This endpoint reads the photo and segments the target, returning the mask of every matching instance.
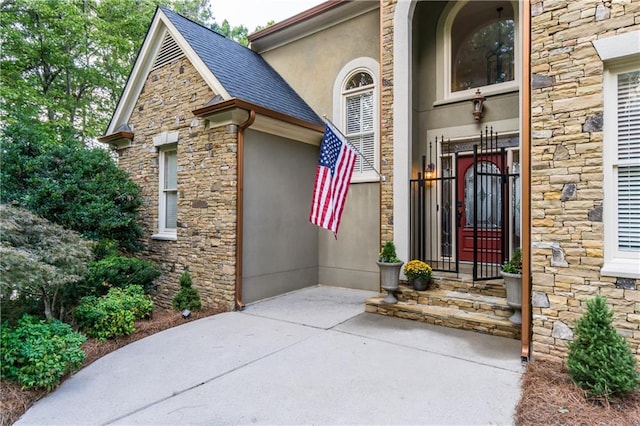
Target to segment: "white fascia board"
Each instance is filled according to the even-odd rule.
[[[199,56],[165,15],[162,12],[162,19],[168,30],[171,35],[178,44],[192,64],[208,85],[216,95],[220,95],[225,100],[232,98],[221,83],[209,69]]]
[[[139,97],[163,41],[166,32],[168,31],[208,85],[215,93],[221,95],[225,100],[231,97],[219,81],[211,72],[162,11],[158,8],[140,51],[107,130],[106,134],[114,133],[118,126],[127,122]]]

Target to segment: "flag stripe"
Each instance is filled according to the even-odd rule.
[[[316,170],[316,177],[309,221],[319,226],[332,231],[336,237],[348,192],[348,188],[357,158],[356,151],[347,143],[346,138],[329,123],[327,123],[320,151],[320,156]]]

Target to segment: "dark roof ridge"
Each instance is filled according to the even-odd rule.
[[[289,84],[260,54],[209,28],[164,7],[158,6],[170,21],[231,97],[237,98],[313,123],[323,123],[321,119]],[[213,40],[212,35],[219,36]]]

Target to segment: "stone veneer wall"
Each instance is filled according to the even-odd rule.
[[[235,289],[236,214],[237,185],[237,133],[234,126],[205,130],[205,123],[193,116],[192,111],[203,106],[215,95],[186,57],[182,58],[151,72],[129,120],[135,135],[131,147],[119,150],[119,166],[129,172],[132,178],[141,188],[144,200],[143,225],[146,229],[141,256],[158,263],[162,269],[156,301],[160,306],[170,307],[173,297],[179,286],[179,275],[188,267],[195,287],[200,293],[204,307],[212,307],[230,310],[234,309]],[[153,136],[166,132],[179,132],[178,151],[178,225],[176,241],[155,240],[150,237],[158,230],[158,153],[153,144]]]
[[[587,301],[598,293],[606,297],[615,310],[615,326],[628,341],[636,357],[640,360],[640,280],[619,279],[599,275],[603,260],[602,186],[603,176],[603,64],[592,44],[593,40],[640,29],[640,2],[627,0],[613,1],[585,1],[533,0],[531,5],[532,25],[532,190],[533,353],[535,357],[562,358],[566,356],[566,345],[573,337],[574,321],[581,316]]]
[[[380,95],[381,110],[380,117],[380,124],[381,128],[380,135],[380,173],[387,178],[380,183],[381,188],[380,231],[382,243],[389,240],[393,240],[394,235],[393,222],[393,184],[394,180],[393,171],[394,158],[393,153],[394,140],[393,133],[394,129],[393,122],[393,103],[394,99],[393,86],[394,79],[393,70],[394,63],[393,48],[394,35],[393,30],[395,6],[397,0],[381,0],[381,7],[381,76],[382,81]]]

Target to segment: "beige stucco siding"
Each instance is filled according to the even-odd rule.
[[[271,50],[261,53],[263,57],[305,100],[314,110],[320,116],[326,115],[331,118],[333,114],[332,93],[335,79],[340,70],[351,60],[361,57],[379,58],[379,12],[375,10],[307,36]]]
[[[275,68],[320,116],[324,115],[335,121],[334,112],[334,85],[339,74],[347,64],[355,59],[364,57],[379,61],[379,10],[374,10],[324,29],[320,32],[306,36],[280,47],[262,53],[263,57]],[[318,228],[319,280],[320,284],[375,290],[379,289],[377,266],[375,262],[379,251],[379,183],[351,183],[337,239],[331,232]]]
[[[245,162],[243,224],[243,298],[245,303],[251,302],[318,283],[318,230],[308,220],[319,147],[247,129],[245,135],[244,156]]]

